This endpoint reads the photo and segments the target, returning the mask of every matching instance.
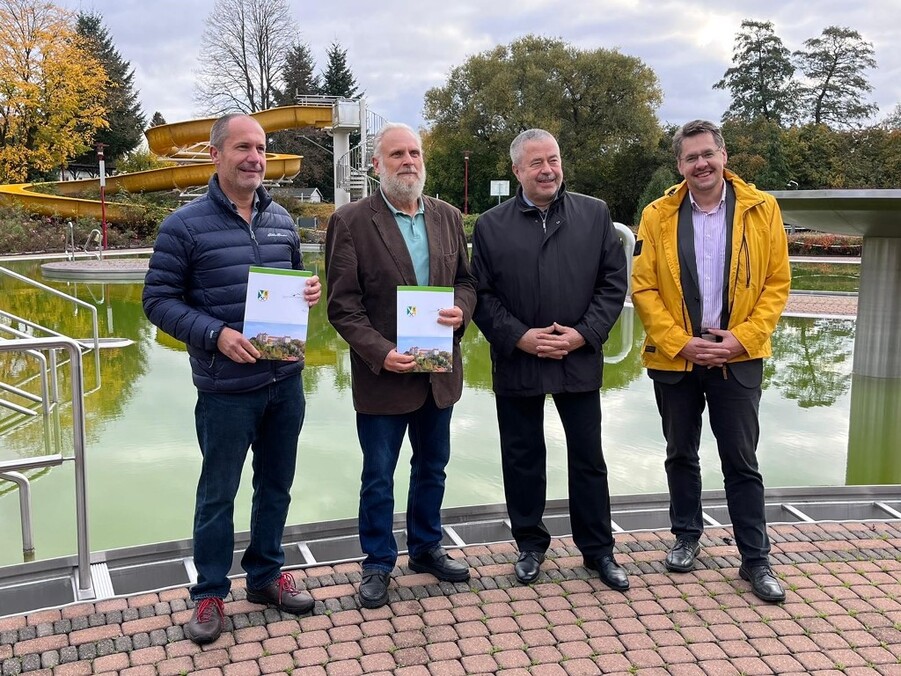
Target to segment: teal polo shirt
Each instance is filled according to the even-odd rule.
[[[411,216],[397,209],[382,192],[382,197],[392,212],[398,227],[403,237],[412,260],[418,286],[427,286],[429,282],[429,273],[430,267],[428,240],[424,216],[424,203],[421,197],[418,202],[419,206],[415,215]]]

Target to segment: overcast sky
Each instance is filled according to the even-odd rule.
[[[743,19],[773,21],[776,33],[790,51],[801,49],[805,39],[819,36],[824,27],[835,25],[853,28],[874,46],[878,68],[868,73],[881,119],[901,100],[901,0],[764,0],[732,6],[719,0],[527,0],[385,1],[333,0],[322,2],[290,0],[299,29],[298,39],[309,44],[320,70],[325,64],[327,47],[336,39],[348,51],[348,61],[370,109],[391,120],[422,126],[423,97],[428,88],[444,84],[450,69],[463,63],[467,57],[530,33],[557,38],[583,49],[609,48],[641,59],[657,73],[665,97],[657,115],[663,122],[680,123],[698,117],[719,120],[729,103],[728,92],[711,89],[730,65],[735,36]],[[204,22],[215,2],[209,0],[57,0],[64,8],[100,12],[120,53],[135,69],[135,82],[147,119],[159,110],[169,123],[199,116],[192,98]]]

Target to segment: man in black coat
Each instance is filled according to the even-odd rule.
[[[514,571],[518,580],[526,585],[536,579],[551,538],[542,521],[546,497],[546,449],[543,422],[546,394],[552,395],[564,428],[567,444],[570,512],[574,542],[583,554],[585,566],[597,570],[603,583],[621,592],[629,588],[627,575],[614,559],[607,471],[602,452],[600,397],[603,361],[602,346],[622,309],[627,287],[626,258],[604,201],[565,191],[560,150],[554,137],[544,130],[532,129],[519,134],[510,147],[513,170],[520,184],[516,197],[482,214],[475,226],[472,263],[478,283],[477,307],[473,319],[490,343],[506,500],[513,533],[520,552]]]

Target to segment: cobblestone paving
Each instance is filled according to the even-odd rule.
[[[360,567],[355,563],[295,570],[295,577],[311,591],[317,603],[311,616],[297,618],[248,602],[240,579],[226,602],[227,630],[217,642],[202,648],[185,639],[181,626],[193,613],[186,588],[0,618],[0,661],[3,676],[27,672],[44,676],[119,672],[128,676],[189,674],[229,675],[287,673],[296,676],[354,676],[360,674],[393,674],[397,676],[448,676],[497,673],[512,676],[572,676],[594,674],[705,676],[737,674],[901,675],[901,524],[896,522],[772,525],[773,567],[787,588],[787,602],[776,606],[758,601],[737,574],[738,556],[727,529],[707,530],[697,570],[683,576],[665,572],[661,562],[671,538],[667,531],[618,534],[617,557],[630,573],[631,590],[624,594],[611,591],[584,567],[570,539],[555,540],[537,583],[521,587],[511,573],[516,551],[511,543],[467,547],[452,554],[465,557],[473,569],[473,580],[460,584],[437,583],[431,575],[410,573],[403,556],[392,580],[389,605],[375,611],[360,608],[354,595]]]
[[[789,298],[784,315],[789,316],[847,316],[854,319],[857,314],[858,295],[854,294],[845,295],[807,294],[792,293]]]

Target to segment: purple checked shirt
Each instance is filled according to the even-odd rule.
[[[713,211],[705,212],[699,208],[690,192],[694,237],[694,244],[699,286],[702,302],[702,317],[701,326],[702,330],[709,328],[720,328],[722,308],[725,256],[726,212],[725,203],[726,189],[724,180],[722,194],[719,204]]]

